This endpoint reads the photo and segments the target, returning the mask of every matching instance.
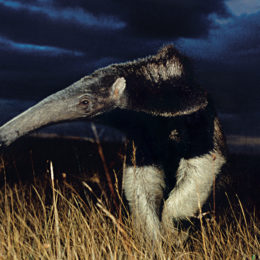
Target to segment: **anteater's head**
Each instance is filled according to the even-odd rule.
[[[125,98],[124,93],[126,82],[123,77],[105,75],[103,70],[99,77],[91,75],[83,78],[70,86],[48,97],[14,118],[1,127],[0,128],[0,146],[7,146],[20,137],[34,130],[50,124],[83,118],[90,118],[110,110],[123,106]]]

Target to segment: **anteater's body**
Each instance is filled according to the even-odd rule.
[[[219,122],[213,106],[205,91],[198,87],[194,82],[185,58],[173,46],[167,46],[160,50],[156,55],[130,62],[111,65],[96,71],[92,74],[83,78],[67,88],[50,96],[7,123],[0,128],[0,144],[7,145],[23,135],[45,125],[62,121],[86,117],[91,118],[96,117],[125,132],[129,139],[133,141],[136,148],[134,164],[132,159],[133,151],[129,150],[127,165],[123,178],[123,188],[136,224],[141,227],[153,239],[159,238],[162,230],[173,230],[174,222],[194,216],[207,200],[211,192],[215,180],[225,162],[225,143]]]

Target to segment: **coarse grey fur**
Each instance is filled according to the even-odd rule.
[[[36,129],[49,124],[86,117],[96,119],[109,124],[125,132],[129,139],[134,141],[136,147],[134,165],[132,158],[133,153],[131,141],[129,145],[127,166],[123,176],[123,189],[130,206],[136,228],[140,228],[149,237],[155,240],[161,238],[165,232],[175,230],[174,222],[189,218],[197,214],[200,208],[204,205],[212,191],[213,184],[226,160],[226,146],[220,124],[211,101],[206,92],[197,85],[193,79],[187,59],[178,52],[172,45],[163,48],[155,55],[129,62],[113,65],[100,69],[76,82],[70,86],[50,96],[8,122],[0,128],[0,146],[8,146],[18,138]]]

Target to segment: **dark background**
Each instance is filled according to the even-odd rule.
[[[212,95],[221,118],[230,143],[236,146],[241,137],[246,138],[242,143],[256,146],[260,128],[260,72],[260,2],[256,0],[145,0],[97,0],[93,1],[77,0],[0,0],[0,125],[6,121],[49,94],[65,87],[87,74],[100,67],[113,63],[122,62],[155,53],[164,44],[173,43],[184,53],[192,59],[197,80]]]

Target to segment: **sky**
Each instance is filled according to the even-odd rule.
[[[123,62],[155,53],[161,46],[171,43],[191,58],[198,82],[212,95],[218,109],[222,113],[255,113],[259,111],[260,105],[260,0],[127,0],[123,1],[113,0],[19,0],[0,0],[0,108],[2,112],[12,114],[14,109],[19,107],[20,102],[35,102],[52,93],[67,86],[98,68],[114,63]]]

